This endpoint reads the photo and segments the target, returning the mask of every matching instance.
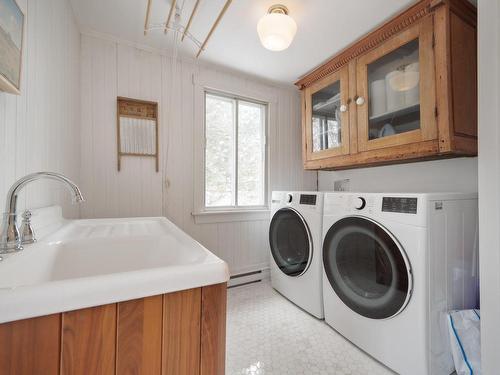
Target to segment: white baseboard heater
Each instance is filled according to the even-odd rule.
[[[270,278],[270,272],[268,267],[263,269],[234,275],[233,274],[228,282],[228,288],[245,285],[252,283],[259,282],[263,280],[266,280]]]

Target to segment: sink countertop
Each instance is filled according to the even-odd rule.
[[[26,246],[22,252],[6,255],[0,263],[0,323],[123,301],[226,282],[229,278],[228,265],[164,217],[146,218],[73,220],[63,220],[60,208],[53,207],[35,212],[33,223],[39,237],[38,243]],[[43,216],[45,225],[37,231],[37,217],[40,221]]]

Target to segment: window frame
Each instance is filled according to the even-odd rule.
[[[270,123],[269,109],[270,103],[264,100],[260,100],[230,93],[219,90],[204,88],[203,93],[203,137],[202,164],[203,174],[202,203],[201,212],[197,212],[198,215],[221,213],[243,214],[246,212],[253,212],[257,213],[263,211],[267,212],[269,208],[268,200],[269,192],[269,156],[268,143],[269,121]],[[207,142],[206,129],[206,100],[209,95],[217,97],[225,98],[233,101],[235,105],[234,116],[234,133],[233,164],[234,180],[233,184],[234,194],[234,205],[222,206],[207,206],[206,201],[206,148]],[[264,107],[264,114],[263,118],[264,122],[262,131],[263,137],[262,149],[263,155],[263,177],[264,181],[263,188],[263,205],[246,205],[244,206],[238,205],[238,175],[239,171],[238,164],[238,144],[239,140],[238,136],[239,122],[239,102],[245,102],[258,105]]]

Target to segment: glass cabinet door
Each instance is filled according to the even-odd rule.
[[[358,114],[358,146],[361,151],[425,141],[437,138],[437,129],[435,115],[434,65],[433,58],[432,35],[432,22],[430,18],[428,22],[422,22],[384,43],[379,47],[359,58],[357,66],[357,90],[359,96],[355,98]]]
[[[349,153],[348,130],[348,118],[347,113],[348,111],[347,72],[346,68],[332,74],[310,87],[306,89],[306,145],[307,159],[311,160],[345,154]]]

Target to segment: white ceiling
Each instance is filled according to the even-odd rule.
[[[286,83],[292,83],[298,78],[317,66],[364,34],[413,2],[412,0],[244,0],[233,0],[223,19],[214,33],[200,59],[204,61],[224,66],[270,80]],[[147,0],[71,0],[78,21],[83,30],[90,30],[112,35],[116,37],[155,48],[167,50],[172,48],[172,37],[167,37],[160,31],[151,32],[145,37],[143,31]],[[280,52],[272,52],[265,49],[260,44],[256,30],[256,25],[260,17],[264,15],[269,7],[277,2],[286,5],[299,28],[292,44],[287,50]],[[226,0],[202,0],[192,24],[191,33],[202,42]],[[152,0],[150,23],[165,22],[169,7],[170,0]],[[185,25],[190,14],[195,0],[178,0],[178,4],[183,5],[180,24]],[[186,38],[180,46],[182,54],[194,57],[197,51],[194,44]]]

